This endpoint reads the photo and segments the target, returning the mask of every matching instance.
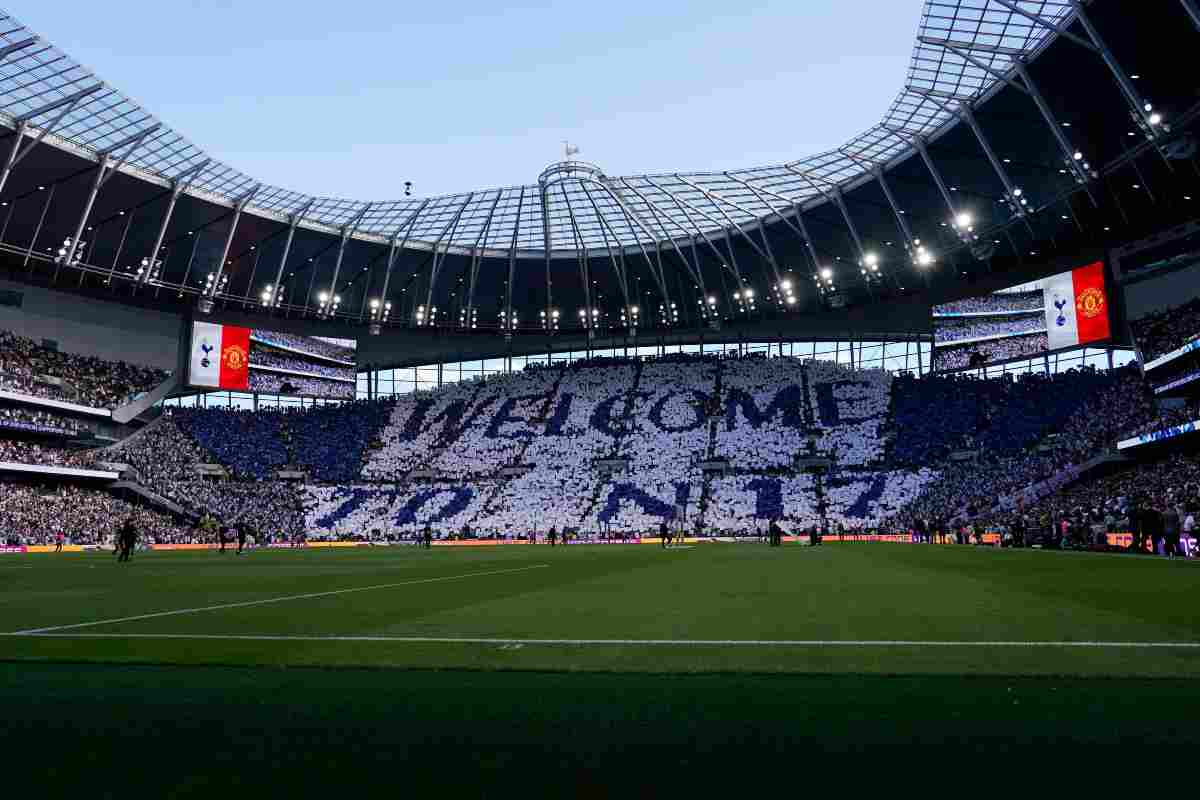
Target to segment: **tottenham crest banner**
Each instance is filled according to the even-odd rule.
[[[192,332],[189,372],[189,383],[194,386],[242,391],[248,390],[248,374],[251,332],[249,328],[195,321]]]
[[[1072,347],[1109,339],[1111,335],[1108,302],[1102,261],[1045,278],[1043,282],[1046,326],[1049,350]]]

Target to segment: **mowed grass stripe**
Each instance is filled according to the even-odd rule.
[[[593,639],[453,637],[374,635],[212,634],[144,633],[72,633],[24,631],[0,634],[0,636],[69,639],[139,639],[280,642],[376,642],[385,643],[513,645],[548,646],[644,646],[651,647],[672,646],[695,647],[732,646],[767,647],[846,647],[949,648],[956,647],[979,648],[1085,648],[1200,649],[1200,642],[1106,641],[987,641],[858,640],[654,639]]]
[[[30,635],[166,617],[263,605],[402,587],[521,572],[549,567],[549,564],[535,564],[527,566],[404,581],[360,587],[355,587],[262,599],[156,612],[111,619],[99,620],[11,632],[6,635]]]

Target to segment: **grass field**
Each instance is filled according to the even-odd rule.
[[[351,761],[419,762],[428,775],[487,783],[532,761],[564,780],[600,780],[674,767],[699,771],[710,748],[762,760],[808,746],[824,753],[934,746],[994,752],[997,747],[1195,746],[1200,740],[1200,564],[1137,557],[880,544],[842,544],[817,548],[711,544],[665,551],[651,546],[606,546],[262,551],[239,557],[214,553],[144,553],[125,566],[100,553],[16,557],[0,562],[0,710],[16,736],[0,749],[14,758],[46,741],[73,745],[101,764],[132,739],[141,747],[212,747],[299,770],[263,786],[273,793],[322,785],[295,760],[319,748],[339,787],[354,775],[371,784],[374,773],[347,773]],[[48,778],[95,791],[78,760],[46,767]],[[195,794],[204,797],[225,761],[190,765],[210,775]]]
[[[665,550],[649,546],[407,548],[233,553],[144,553],[126,566],[101,553],[36,556],[1,562],[0,616],[5,623],[0,640],[0,658],[142,663],[699,672],[818,672],[1102,675],[1200,675],[1200,564],[1104,555],[877,544],[846,545],[817,548],[711,545]]]

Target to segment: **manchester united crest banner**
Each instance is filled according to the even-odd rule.
[[[190,359],[189,382],[192,386],[244,391],[248,390],[248,384],[251,332],[249,328],[195,321],[192,333]]]
[[[1109,302],[1106,290],[1103,263],[1095,263],[1046,278],[1043,282],[1048,349],[1055,350],[1107,340],[1111,335],[1109,316]]]

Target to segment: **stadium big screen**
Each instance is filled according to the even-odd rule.
[[[354,398],[356,386],[356,340],[306,336],[261,329],[194,321],[191,333],[188,382],[193,388],[257,392],[266,394],[291,395],[343,400]]]
[[[1111,336],[1108,295],[1103,262],[1094,263],[985,295],[957,300],[933,307],[934,348],[933,369],[938,372],[968,369],[1108,340]]]

